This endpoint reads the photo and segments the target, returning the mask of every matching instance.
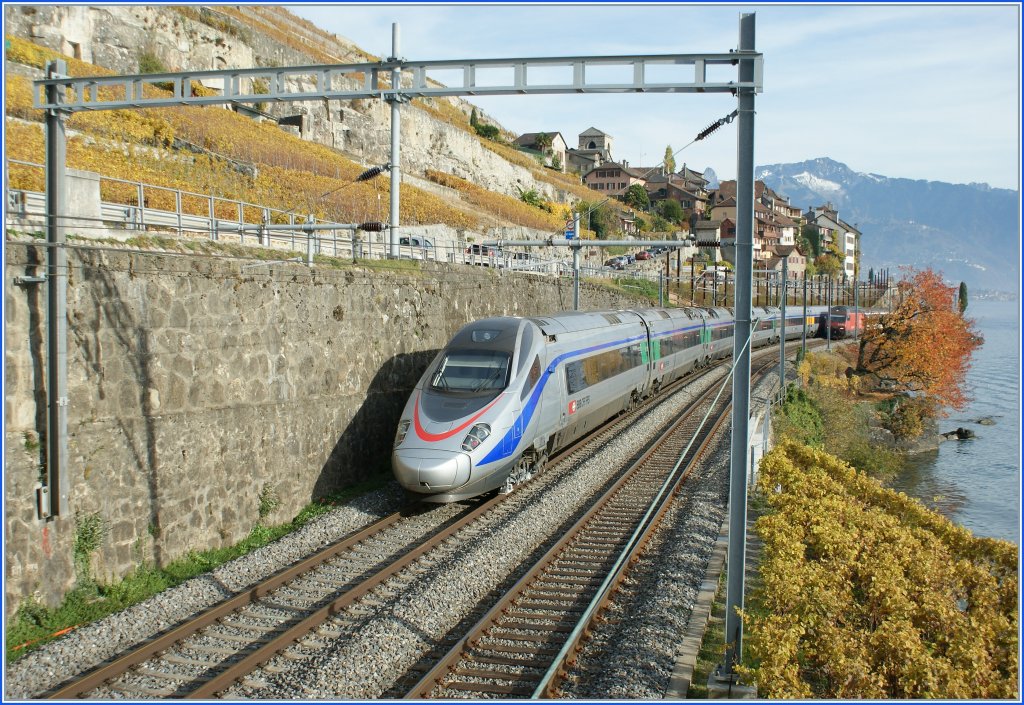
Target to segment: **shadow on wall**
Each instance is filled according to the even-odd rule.
[[[382,365],[369,385],[365,399],[336,443],[322,469],[312,491],[311,501],[373,477],[390,476],[391,470],[390,458],[397,426],[403,409],[417,382],[429,364],[438,353],[439,349],[395,355]]]
[[[81,310],[68,313],[73,325],[69,326],[69,335],[79,349],[87,369],[86,382],[95,384],[98,399],[103,400],[113,391],[107,388],[104,367],[107,358],[121,356],[136,382],[134,394],[121,395],[113,415],[113,421],[123,433],[135,467],[143,474],[148,496],[149,526],[154,538],[159,537],[161,526],[160,508],[161,504],[160,464],[156,446],[156,425],[152,403],[148,390],[154,386],[152,351],[150,347],[152,326],[147,315],[147,300],[139,295],[139,287],[132,284],[134,276],[125,281],[116,268],[101,259],[101,255],[83,253],[78,263],[82,283],[90,295],[80,303]],[[162,542],[155,540],[152,544],[152,558],[156,566],[162,567],[164,563]],[[113,340],[114,347],[106,351],[101,343],[101,331],[107,331]],[[123,305],[125,301],[136,301],[141,308]]]

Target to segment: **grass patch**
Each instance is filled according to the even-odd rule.
[[[305,507],[289,522],[270,527],[257,524],[246,538],[233,546],[190,553],[163,568],[141,565],[119,582],[108,585],[85,584],[68,593],[62,603],[54,608],[45,607],[33,599],[25,600],[8,623],[6,634],[6,658],[9,663],[74,629],[139,603],[158,593],[260,548],[300,528],[316,518],[364,494],[384,487],[390,480],[390,476],[381,476],[349,487],[315,501]]]
[[[725,572],[719,577],[718,588],[713,603],[711,612],[694,668],[692,679],[686,695],[687,699],[708,699],[708,679],[718,665],[722,662],[725,648],[724,639],[725,605]]]
[[[648,305],[658,305],[658,284],[648,280],[624,276],[611,279],[604,278],[586,279],[590,284],[608,289],[625,296],[639,299]]]

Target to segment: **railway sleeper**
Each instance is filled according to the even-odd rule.
[[[506,619],[544,620],[550,621],[558,619],[557,623],[565,625],[574,626],[577,622],[573,620],[567,620],[563,618],[561,614],[555,615],[551,615],[537,614],[528,612],[516,611],[510,611],[503,614]]]
[[[476,678],[492,680],[509,681],[516,683],[534,683],[540,679],[532,674],[524,673],[512,673],[500,671],[496,671],[474,668],[457,668],[449,675],[460,678]]]
[[[190,658],[176,654],[162,654],[161,659],[169,663],[204,668],[220,668],[238,659],[232,659],[213,661],[207,661]]]
[[[268,643],[272,640],[261,636],[247,636],[231,634],[227,634],[213,631],[208,631],[203,635],[215,639],[230,642],[248,645],[264,644]]]
[[[553,639],[553,635],[558,632],[547,632],[540,634],[521,634],[509,632],[501,633],[493,633],[493,631],[484,637],[487,639],[520,642],[547,644],[561,644],[561,639]],[[482,648],[488,648],[484,645],[478,645]]]
[[[287,612],[298,613],[303,616],[311,611],[307,609],[293,605],[284,604],[263,598],[254,604],[271,609]]]
[[[132,698],[138,698],[140,695],[158,698],[167,698],[173,696],[177,693],[178,689],[162,688],[149,688],[142,686],[126,686],[115,684],[110,686],[110,689],[116,692],[124,693]]]
[[[173,681],[178,683],[191,682],[199,683],[211,681],[212,676],[206,675],[197,675],[181,673],[171,673],[150,668],[139,668],[134,673],[147,677]]]
[[[518,686],[504,686],[496,684],[465,682],[452,682],[443,687],[452,690],[485,693],[495,693],[516,696],[528,697],[533,694],[533,689],[525,688]]]
[[[502,638],[498,633],[529,632],[562,633],[571,633],[576,625],[569,626],[560,624],[536,624],[514,623],[512,624],[503,624],[492,629],[489,635],[495,638]]]
[[[598,573],[597,569],[588,571],[580,570],[576,570],[566,567],[564,568],[555,568],[551,570],[546,574],[545,578],[555,578],[559,579],[563,577],[570,578],[585,578],[589,579],[598,578],[602,578],[602,574]]]
[[[467,656],[467,660],[477,663],[541,669],[547,669],[550,664],[550,660],[538,658],[506,657],[496,656],[475,655],[471,657]]]
[[[565,575],[554,574],[546,576],[539,581],[540,584],[549,583],[555,585],[560,585],[570,586],[580,591],[584,589],[599,586],[603,583],[603,577],[596,577],[588,579]],[[542,586],[537,589],[544,589]]]
[[[542,585],[536,585],[528,588],[527,592],[529,597],[535,598],[539,595],[546,594],[560,596],[553,599],[560,599],[566,601],[572,601],[583,600],[585,596],[581,595],[579,590],[574,588]]]
[[[552,648],[545,648],[542,646],[535,646],[529,647],[517,645],[484,645],[474,644],[466,653],[466,658],[473,660],[478,659],[482,653],[491,654],[514,654],[537,657],[556,657],[560,650]]]
[[[521,600],[517,602],[517,606],[522,609],[544,610],[568,615],[575,614],[582,614],[586,604],[583,600],[561,600],[561,602],[566,603],[564,607],[556,605],[548,604],[551,600],[544,602],[533,600]]]
[[[273,625],[245,623],[228,619],[222,619],[221,624],[228,627],[232,627],[237,629],[254,631],[264,633],[271,633],[283,631],[283,629],[298,622],[295,620],[291,620],[287,623],[280,622]]]
[[[209,653],[224,656],[238,656],[240,649],[230,649],[223,647],[204,645],[187,645],[187,649],[205,653]],[[241,648],[241,651],[252,651],[259,647],[255,645]]]

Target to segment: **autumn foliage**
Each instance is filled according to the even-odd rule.
[[[883,488],[879,483],[824,452],[786,441],[762,460],[760,482],[770,508],[757,522],[757,531],[764,541],[760,571],[762,587],[756,592],[745,618],[748,653],[755,664],[745,675],[757,683],[759,697],[819,699],[941,698],[958,699],[1016,698],[1018,694],[1018,548],[1011,543],[976,537],[903,494]]]
[[[101,197],[108,202],[139,205],[136,185],[117,183],[114,179],[150,184],[144,195],[146,207],[174,210],[176,189],[196,194],[182,196],[182,209],[187,214],[204,216],[212,212],[223,220],[237,220],[240,201],[337,222],[386,221],[389,180],[385,175],[368,182],[354,182],[365,168],[332,149],[291,135],[273,124],[257,122],[220,107],[181,106],[161,109],[86,111],[68,117],[67,166],[101,174]],[[463,208],[407,183],[401,184],[402,224],[440,224],[462,229],[478,229],[492,220],[560,232],[566,221],[511,198],[459,180],[458,188],[469,207]],[[32,84],[22,76],[8,75],[5,87],[7,117],[5,133],[9,159],[43,163],[43,112],[32,107]],[[52,59],[64,58],[71,76],[109,75],[111,71],[62,55],[21,38],[8,36],[7,60],[41,69]],[[42,169],[10,165],[9,187],[38,191],[44,190]],[[263,24],[251,16],[254,12],[270,23],[273,14],[255,10],[243,14],[232,8],[218,8],[220,14],[264,30]],[[441,107],[428,110],[439,119],[466,121],[464,116],[446,101],[435,101]],[[566,176],[539,169],[536,175],[568,192]],[[261,212],[254,206],[243,206],[247,222],[260,222]],[[523,154],[505,146],[511,156],[532,164]],[[104,99],[119,98],[104,87],[99,96]],[[158,86],[146,85],[147,96],[162,92]],[[286,222],[279,214],[272,222]],[[187,7],[182,14],[193,15]]]
[[[914,273],[898,285],[898,301],[891,312],[880,317],[877,326],[869,326],[860,340],[856,365],[857,375],[871,375],[895,391],[921,393],[940,405],[961,409],[970,401],[962,388],[972,353],[982,343],[970,319],[964,317],[957,311],[955,289],[944,284],[940,276],[931,269]]]

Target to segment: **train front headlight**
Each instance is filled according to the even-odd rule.
[[[399,423],[394,443],[394,447],[398,447],[404,441],[411,423],[409,420],[404,420]]]
[[[490,434],[491,430],[487,424],[479,423],[472,428],[462,443],[462,450],[469,452],[475,450],[483,441],[487,439]]]

